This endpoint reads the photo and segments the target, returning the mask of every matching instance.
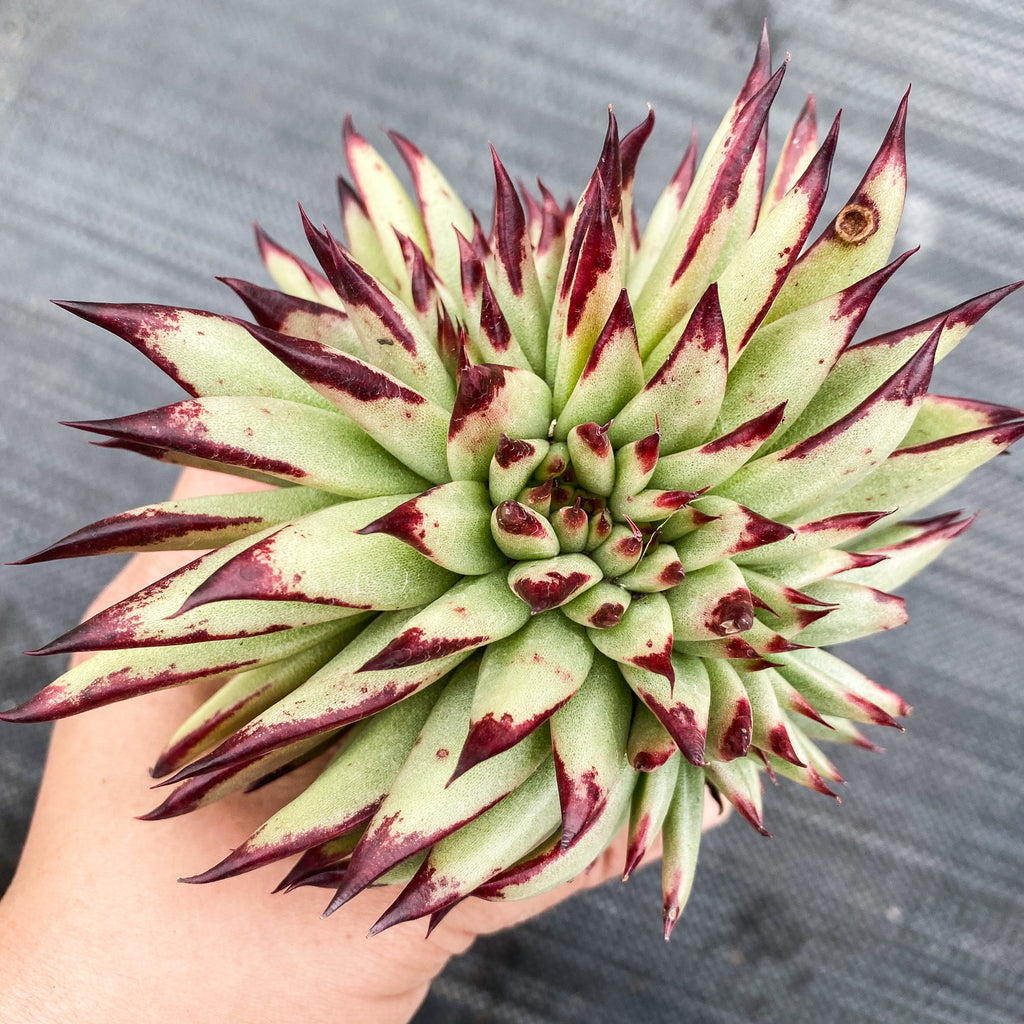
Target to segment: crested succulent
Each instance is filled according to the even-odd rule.
[[[317,779],[196,882],[212,881],[298,855],[281,884],[331,887],[330,911],[369,885],[398,882],[403,888],[374,929],[425,916],[432,925],[465,896],[514,900],[572,879],[627,828],[626,877],[662,836],[665,937],[678,919],[692,884],[708,787],[763,833],[762,778],[783,778],[830,796],[841,777],[819,744],[829,740],[872,748],[860,725],[897,726],[908,705],[824,648],[904,623],[904,601],[890,593],[939,554],[973,520],[958,513],[912,518],[1024,433],[1021,410],[928,393],[932,369],[1014,284],[872,339],[852,343],[875,295],[911,254],[889,261],[905,197],[904,98],[861,182],[814,241],[807,243],[824,206],[839,117],[819,144],[812,98],[789,133],[767,186],[767,118],[786,66],[773,72],[763,36],[751,72],[699,162],[692,142],[641,232],[633,203],[633,178],[654,114],[621,138],[612,112],[596,168],[575,204],[516,187],[496,154],[493,226],[486,232],[433,163],[405,137],[390,135],[412,179],[413,196],[348,120],[343,139],[353,182],[339,181],[344,242],[301,215],[319,270],[257,231],[260,252],[277,289],[225,278],[254,320],[155,305],[60,304],[128,341],[183,386],[187,399],[132,416],[71,424],[117,447],[176,465],[210,467],[271,484],[267,489],[147,505],[88,525],[24,562],[127,551],[190,549],[207,553],[32,653],[98,652],[0,719],[45,721],[172,685],[212,680],[221,686],[169,739],[152,772],[174,788],[148,818],[177,816],[325,755]]]

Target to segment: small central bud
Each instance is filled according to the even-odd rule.
[[[507,556],[518,561],[548,558],[558,553],[560,549],[559,540],[547,519],[535,510],[515,500],[502,501],[494,510],[491,519],[491,530],[492,536],[499,549]]]
[[[496,510],[496,521],[501,530],[514,535],[541,536],[544,532],[543,526],[538,516],[530,514],[524,506],[514,500],[506,500],[499,505]]]
[[[491,534],[500,551],[518,564],[510,568],[509,584],[535,613],[563,606],[571,619],[592,628],[609,629],[619,622],[635,595],[651,595],[676,588],[686,576],[674,546],[659,539],[665,520],[701,492],[645,490],[659,458],[660,432],[656,421],[654,432],[615,449],[609,441],[607,427],[594,423],[580,424],[569,431],[567,441],[517,440],[502,436],[490,468],[489,487],[493,504]],[[506,497],[514,482],[520,485],[513,498]]]

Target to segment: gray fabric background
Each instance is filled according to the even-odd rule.
[[[485,218],[490,213],[490,140],[515,176],[542,176],[558,195],[581,188],[599,149],[608,101],[628,128],[654,103],[658,121],[638,178],[639,207],[647,212],[674,166],[693,119],[706,140],[747,69],[762,16],[770,20],[777,61],[788,49],[794,57],[771,123],[776,146],[811,88],[824,120],[846,108],[829,209],[837,209],[869,160],[908,81],[914,82],[909,131],[911,190],[898,247],[924,246],[882,294],[866,327],[882,330],[908,323],[1024,274],[1024,8],[1004,0],[713,2],[571,0],[276,3],[272,0],[0,0],[0,559],[17,558],[94,518],[165,495],[171,472],[133,456],[97,450],[55,421],[115,416],[177,399],[175,387],[126,345],[48,304],[49,297],[163,302],[240,312],[214,273],[263,280],[247,224],[256,218],[282,242],[301,247],[296,198],[317,218],[334,219],[333,176],[340,165],[339,126],[345,111],[382,147],[378,124],[406,133],[431,155]],[[906,586],[912,624],[894,634],[854,645],[849,658],[917,706],[908,734],[879,736],[887,755],[841,750],[836,760],[849,781],[841,806],[791,786],[766,794],[770,842],[737,821],[708,837],[693,899],[672,943],[661,940],[659,879],[653,870],[589,895],[513,932],[483,941],[441,976],[418,1022],[857,1022],[1008,1024],[1022,1019],[1024,930],[1021,872],[1024,700],[1021,695],[1022,454],[990,463],[943,506],[985,509],[977,524],[927,575]],[[1,703],[25,698],[58,668],[18,654],[63,632],[114,568],[110,560],[0,570]],[[1021,295],[998,307],[938,373],[936,390],[1024,404]],[[28,820],[46,741],[45,727],[0,726],[0,890],[10,878]]]

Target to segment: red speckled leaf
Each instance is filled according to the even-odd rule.
[[[916,250],[902,255],[877,272],[845,289],[798,310],[756,332],[730,371],[728,386],[720,411],[720,427],[731,429],[754,415],[784,402],[786,417],[777,427],[770,442],[772,447],[780,447],[780,439],[815,397],[840,355],[852,339],[881,288]]]
[[[261,473],[349,497],[363,498],[422,489],[428,482],[395,459],[345,416],[293,402],[269,398],[230,396],[187,401],[115,419],[70,423],[65,425],[131,443],[181,452],[188,456]]]
[[[906,192],[905,124],[909,90],[901,102],[879,150],[860,183],[836,218],[799,259],[765,319],[769,322],[838,290],[878,269],[887,261],[900,221]]]
[[[714,426],[726,387],[729,364],[728,351],[716,284],[711,284],[699,300],[681,335],[672,345],[667,355],[661,356],[660,348],[654,353],[646,368],[654,372],[646,385],[618,414],[609,428],[609,437],[616,446],[637,440],[649,433],[654,423],[658,423],[661,434],[661,452],[669,454],[704,441]]]
[[[612,419],[618,412],[643,386],[643,371],[636,339],[636,330],[627,294],[623,288],[594,346],[579,378],[556,422],[554,437],[563,441],[574,425],[586,422],[604,423]]]
[[[545,382],[528,370],[494,364],[467,366],[461,374],[448,432],[448,465],[454,479],[486,479],[501,437],[545,437],[551,417],[551,394]]]
[[[679,218],[635,303],[642,356],[646,357],[665,336],[687,315],[710,282],[711,272],[726,241],[745,179],[755,169],[750,159],[757,149],[763,126],[785,70],[784,64],[742,107],[727,128],[720,147],[713,142],[708,151],[713,165],[698,171],[697,179]]]
[[[632,717],[633,696],[612,661],[597,654],[583,684],[568,703],[555,712],[550,721],[552,743],[562,816],[561,847],[568,846],[601,809],[611,790],[621,776],[626,760],[626,748]]]
[[[420,869],[392,905],[371,928],[371,936],[397,924],[430,915],[434,927],[445,910],[464,898],[497,873],[503,865],[513,864],[528,853],[549,834],[557,821],[558,808],[550,760],[544,762],[523,784],[496,804],[435,843]]]
[[[401,860],[428,847],[474,819],[529,779],[550,755],[550,738],[546,725],[496,757],[487,768],[472,769],[451,782],[454,761],[466,737],[477,674],[475,662],[461,668],[444,689],[409,756],[355,851],[345,881],[328,910],[334,910]],[[557,815],[557,793],[554,786],[553,770],[549,767],[554,808]]]
[[[538,727],[574,696],[590,670],[594,653],[583,629],[560,614],[535,616],[515,633],[487,647],[482,659],[471,708],[469,731],[451,777],[456,778],[477,764],[509,748]]]
[[[103,651],[70,669],[36,695],[16,708],[0,713],[0,720],[30,722],[52,720],[148,692],[202,679],[208,680],[223,677],[270,662],[279,661],[330,638],[343,624],[328,622],[297,629],[288,629],[261,636],[124,651]]]
[[[149,772],[155,779],[177,772],[196,757],[215,746],[293,690],[338,653],[367,624],[368,614],[340,620],[325,639],[295,654],[263,666],[242,671],[224,683],[183,722],[169,739]]]
[[[275,490],[205,496],[148,505],[105,518],[80,529],[35,554],[20,560],[16,564],[29,564],[56,559],[136,551],[208,549],[223,546],[281,523],[285,523],[338,502],[338,496],[310,488],[284,488]]]
[[[749,463],[718,489],[721,494],[754,507],[767,516],[787,517],[815,510],[821,500],[850,489],[887,458],[910,428],[930,380],[935,351],[941,328],[937,328],[928,342],[893,376],[852,411],[817,434]]]
[[[357,614],[359,610],[335,605],[314,605],[304,602],[236,601],[181,613],[182,603],[220,567],[237,555],[275,531],[271,530],[237,541],[203,555],[176,571],[92,616],[32,654],[53,654],[95,650],[117,650],[250,637],[343,618]]]
[[[708,518],[694,529],[688,527],[685,535],[672,541],[678,556],[687,573],[740,553],[785,540],[793,534],[793,528],[769,519],[731,500],[709,495],[694,500],[684,511],[695,510]],[[671,518],[662,533],[667,540],[673,537],[672,522]]]
[[[59,306],[121,337],[148,358],[192,396],[264,396],[329,409],[331,405],[255,342],[241,321],[203,311],[147,304],[129,304],[58,302]]]
[[[666,591],[665,595],[671,612],[675,640],[679,642],[716,639],[745,631],[753,624],[754,616],[753,602],[742,573],[730,560],[724,559],[686,574],[685,584]]]
[[[660,674],[628,664],[620,664],[620,670],[629,685],[672,737],[685,758],[693,765],[703,765],[710,700],[710,685],[706,668],[700,659],[675,652],[671,655],[675,682],[671,683]]]
[[[434,483],[445,483],[449,478],[446,456],[446,441],[449,413],[391,375],[359,358],[338,351],[320,342],[290,337],[265,328],[253,326],[249,328],[255,339],[359,426],[381,446],[414,472]]]
[[[244,302],[260,326],[294,337],[314,340],[352,355],[362,355],[362,345],[345,311],[313,301],[300,298],[234,278],[220,277],[218,279],[232,289]]]
[[[346,735],[340,748],[329,764],[307,788],[275,814],[220,863],[188,881],[209,882],[239,874],[322,844],[368,821],[386,795],[410,751],[439,695],[438,688],[430,687],[354,726]]]
[[[705,490],[729,479],[755,456],[782,421],[786,407],[784,401],[697,448],[668,455],[661,459],[651,478],[652,486],[686,490]]]

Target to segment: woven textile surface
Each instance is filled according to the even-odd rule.
[[[908,133],[910,192],[896,251],[923,246],[880,295],[859,337],[905,325],[1024,274],[1024,7],[994,0],[715,2],[708,0],[568,0],[278,3],[273,0],[0,0],[0,560],[16,559],[96,518],[166,496],[173,472],[141,458],[94,448],[56,421],[98,419],[178,400],[176,387],[128,346],[48,304],[50,298],[160,302],[241,313],[215,273],[263,280],[248,225],[254,218],[285,245],[304,249],[295,201],[332,225],[341,120],[346,111],[384,152],[378,124],[406,134],[434,159],[486,222],[491,203],[490,141],[515,178],[539,175],[558,196],[579,192],[597,157],[609,101],[625,128],[640,121],[652,103],[658,119],[637,178],[638,208],[647,213],[678,160],[693,123],[706,141],[743,79],[764,16],[769,20],[775,57],[794,56],[771,120],[775,147],[811,89],[825,125],[842,104],[843,124],[826,213],[839,207],[871,157],[908,82],[913,82]],[[791,785],[765,795],[770,842],[736,819],[706,838],[693,897],[671,943],[661,940],[658,871],[581,896],[523,927],[480,942],[441,976],[416,1019],[423,1024],[616,1022],[1012,1024],[1024,1016],[1024,813],[1024,710],[1023,453],[988,463],[941,506],[984,509],[977,523],[926,574],[902,588],[912,619],[902,630],[845,647],[843,656],[917,707],[906,734],[877,735],[884,757],[843,747],[835,758],[848,783],[841,806]],[[120,561],[110,559],[2,569],[0,706],[25,698],[57,674],[57,662],[20,656],[67,629]],[[938,368],[932,390],[1020,406],[1024,401],[1024,300],[1019,293],[995,309],[957,353]],[[0,892],[13,874],[42,768],[47,728],[0,726]]]

